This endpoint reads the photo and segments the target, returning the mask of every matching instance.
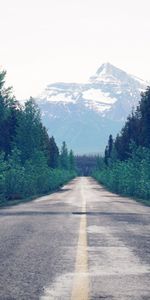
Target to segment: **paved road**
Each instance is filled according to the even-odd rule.
[[[110,300],[150,300],[150,208],[142,206],[134,201],[127,198],[123,198],[108,192],[96,183],[93,179],[80,177],[74,180],[64,187],[61,191],[48,196],[37,199],[27,204],[22,204],[18,206],[0,210],[0,300],[35,300],[64,300],[68,299],[75,300],[105,299]]]

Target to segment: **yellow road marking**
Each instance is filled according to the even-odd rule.
[[[87,222],[86,215],[82,215],[81,218],[80,222],[79,237],[78,241],[77,252],[75,270],[75,274],[73,287],[71,300],[88,300],[89,298],[88,296],[89,292],[89,288],[88,269],[88,263],[87,244]],[[86,202],[83,195],[82,196],[83,200],[82,207],[82,212],[86,212]]]

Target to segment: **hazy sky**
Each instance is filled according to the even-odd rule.
[[[150,80],[150,0],[0,0],[0,8],[1,12],[0,21],[0,66],[7,71],[7,84],[13,85],[15,94],[19,99],[38,95],[48,83],[59,81],[72,82],[70,81],[80,82],[87,81],[89,77],[95,73],[98,67],[104,62],[109,62],[143,79]]]

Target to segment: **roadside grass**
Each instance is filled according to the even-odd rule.
[[[39,197],[41,197],[41,195],[39,196],[33,196],[28,198],[22,199],[6,200],[0,199],[0,208],[4,208],[6,207],[13,206],[23,203],[21,204],[28,202],[29,202]]]
[[[137,202],[138,202],[146,206],[150,207],[150,199],[146,199],[138,198],[132,195],[132,196],[119,193],[114,192],[114,191],[103,184],[97,180],[94,178],[96,177],[92,177],[95,179],[97,183],[101,185],[108,191],[119,196],[124,198],[128,198],[136,201]]]
[[[150,198],[149,200],[136,198],[134,198],[132,199],[143,204],[147,206],[150,206]]]
[[[4,200],[0,198],[0,209],[2,208],[6,208],[11,206],[15,206],[17,205],[26,203],[31,202],[36,199],[39,198],[53,194],[53,193],[61,191],[61,189],[66,183],[67,185],[67,182],[57,188],[47,193],[43,194],[39,194],[27,197],[28,198],[24,198],[9,200],[6,199]]]

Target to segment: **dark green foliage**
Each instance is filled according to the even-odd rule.
[[[50,167],[56,169],[54,168],[58,168],[59,164],[59,150],[56,144],[54,137],[52,136],[49,140],[49,154],[50,152],[49,159],[49,165]]]
[[[0,153],[0,199],[4,196],[5,192],[5,176],[7,168],[7,165],[5,161],[5,155],[4,153]]]
[[[51,169],[48,167],[46,158],[42,152],[35,152],[31,160],[26,160],[24,167],[21,163],[20,153],[18,149],[14,149],[6,162],[4,159],[4,155],[1,154],[0,159],[0,197],[7,199],[5,200],[19,199],[34,195],[46,194],[56,189],[60,186],[65,183],[69,180],[75,177],[75,170],[67,171],[59,169]]]
[[[68,151],[65,141],[64,141],[62,145],[60,157],[60,164],[62,169],[67,170],[69,169],[69,160]]]
[[[107,187],[114,192],[125,195],[130,196],[134,196],[140,198],[146,199],[150,199],[150,150],[146,148],[142,148],[138,147],[136,151],[134,151],[131,158],[126,161],[117,161],[113,166],[104,168],[93,173],[93,175],[99,182],[103,184]]]
[[[149,86],[145,92],[141,94],[141,100],[136,110],[128,117],[124,127],[122,129],[120,134],[118,134],[114,143],[115,148],[117,153],[118,159],[122,160],[126,160],[130,157],[131,153],[130,145],[133,140],[137,146],[141,146],[150,148],[150,88]]]
[[[21,154],[21,160],[23,163],[33,155],[35,151],[39,150],[41,149],[42,137],[42,129],[39,109],[35,102],[31,97],[25,104],[25,106],[21,113],[19,117],[18,124],[18,126],[15,140],[16,142],[17,148],[20,150]]]
[[[24,179],[25,170],[23,166],[21,165],[20,152],[18,149],[13,149],[11,155],[9,155],[7,162],[6,160],[7,169],[5,173],[5,195],[6,199],[10,199],[21,198],[23,193],[23,189]]]
[[[97,168],[97,165],[99,165],[101,160],[99,156],[97,155],[79,155],[75,157],[75,161],[77,172],[79,176],[91,176],[91,175],[93,171],[93,170]]]
[[[100,182],[106,186],[111,190],[117,193],[130,196],[134,196],[138,198],[147,199],[149,202],[150,196],[150,88],[147,88],[146,92],[142,94],[140,103],[136,110],[132,115],[128,117],[127,121],[120,134],[118,134],[113,144],[109,137],[108,145],[106,148],[104,160],[105,166],[100,167],[94,172],[93,176]]]
[[[11,97],[11,89],[4,89],[5,77],[6,72],[0,72],[0,200],[6,201],[14,199],[19,199],[30,196],[48,193],[54,190],[74,177],[75,177],[74,156],[72,150],[69,155],[65,141],[62,147],[61,155],[59,155],[59,150],[55,142],[54,137],[49,138],[46,128],[42,125],[39,108],[32,97],[27,101],[23,107],[16,101],[14,97]]]
[[[11,151],[14,139],[16,133],[16,129],[18,124],[18,116],[20,111],[20,107],[19,103],[15,100],[15,98],[11,96],[11,88],[6,89],[4,88],[5,80],[5,76],[6,72],[2,71],[4,72],[0,72],[0,151],[4,151],[5,155],[8,155]]]
[[[0,90],[2,93],[2,89],[5,83],[5,81],[6,71],[1,71],[0,74]]]
[[[140,128],[140,120],[136,117],[136,113],[132,113],[132,115],[127,118],[127,121],[125,125],[121,131],[121,133],[117,135],[116,140],[115,138],[114,146],[116,150],[118,159],[123,160],[125,160],[129,158],[131,153],[130,145],[133,140],[136,144],[138,147],[141,143],[140,142],[141,129]]]
[[[75,170],[75,159],[74,154],[72,150],[70,150],[69,157],[69,169],[71,170]]]
[[[104,158],[106,166],[107,165],[109,165],[110,161],[111,163],[113,148],[114,148],[114,144],[112,135],[109,136],[108,144],[105,149],[105,157]]]
[[[150,148],[150,86],[146,91],[145,93],[142,93],[142,98],[139,106],[137,112],[138,117],[139,115],[140,125],[140,131],[141,129],[140,136],[140,143],[142,146]]]

